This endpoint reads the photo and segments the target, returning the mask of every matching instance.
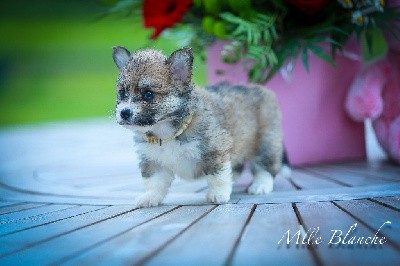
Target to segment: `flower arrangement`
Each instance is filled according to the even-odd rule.
[[[342,49],[351,36],[355,34],[359,40],[364,37],[371,51],[373,43],[372,34],[374,29],[384,30],[400,38],[400,30],[399,26],[400,16],[399,8],[389,6],[382,0],[230,0],[116,0],[110,10],[115,13],[125,11],[128,7],[132,10],[142,10],[144,26],[156,29],[151,37],[156,40],[164,30],[171,30],[178,33],[184,31],[190,45],[198,52],[217,39],[228,41],[222,53],[222,58],[225,62],[234,63],[243,60],[250,80],[260,83],[265,83],[281,68],[286,64],[300,57],[308,72],[308,56],[310,52],[335,66],[335,54]]]

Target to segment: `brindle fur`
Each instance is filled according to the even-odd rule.
[[[264,169],[274,177],[281,168],[283,152],[283,145],[281,119],[281,115],[275,94],[271,91],[255,85],[242,85],[232,86],[226,83],[220,84],[203,89],[195,87],[192,82],[192,68],[193,56],[190,48],[179,49],[168,58],[159,51],[151,49],[142,50],[131,54],[123,47],[115,47],[113,58],[120,70],[120,74],[117,84],[117,119],[119,123],[131,128],[136,132],[135,140],[144,152],[151,148],[156,153],[168,148],[167,143],[157,148],[144,140],[141,134],[146,133],[158,135],[163,138],[169,137],[180,129],[184,120],[190,114],[194,115],[190,125],[174,142],[181,143],[176,150],[188,143],[196,143],[196,151],[200,156],[193,155],[193,174],[182,178],[191,179],[207,176],[212,178],[219,175],[227,164],[231,167],[236,174],[242,171],[245,162],[250,162],[254,173],[259,169]],[[179,174],[179,171],[148,153],[139,151],[141,160],[140,166],[143,178],[149,179],[164,168],[167,174]],[[134,114],[132,119],[122,121],[118,114],[123,108],[130,108]],[[154,99],[149,102],[143,101],[142,97],[144,90],[151,90],[155,95]],[[157,204],[146,203],[150,207]],[[182,163],[176,158],[176,164]]]

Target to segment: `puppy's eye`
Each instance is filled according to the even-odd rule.
[[[153,100],[154,96],[155,96],[153,92],[149,90],[146,90],[143,94],[143,100],[148,102],[152,100]]]
[[[122,89],[118,91],[118,96],[120,100],[127,100],[128,96],[128,94],[126,90],[124,89]]]

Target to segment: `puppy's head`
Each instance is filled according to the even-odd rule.
[[[119,70],[119,76],[117,84],[117,92],[116,119],[118,123],[134,130],[146,131],[156,124],[162,121],[177,119],[182,119],[187,115],[191,92],[193,88],[192,81],[192,74],[193,54],[191,48],[184,48],[176,51],[168,57],[164,55],[159,51],[151,49],[142,50],[131,54],[126,48],[120,47],[113,47],[113,58]]]

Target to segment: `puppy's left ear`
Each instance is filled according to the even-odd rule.
[[[170,57],[166,61],[170,68],[172,78],[174,82],[180,85],[188,85],[191,83],[192,77],[193,54],[192,48],[182,48],[172,53]]]
[[[130,57],[130,53],[126,48],[119,46],[115,46],[117,47],[113,47],[113,59],[119,70],[120,70],[125,66],[128,61]]]

